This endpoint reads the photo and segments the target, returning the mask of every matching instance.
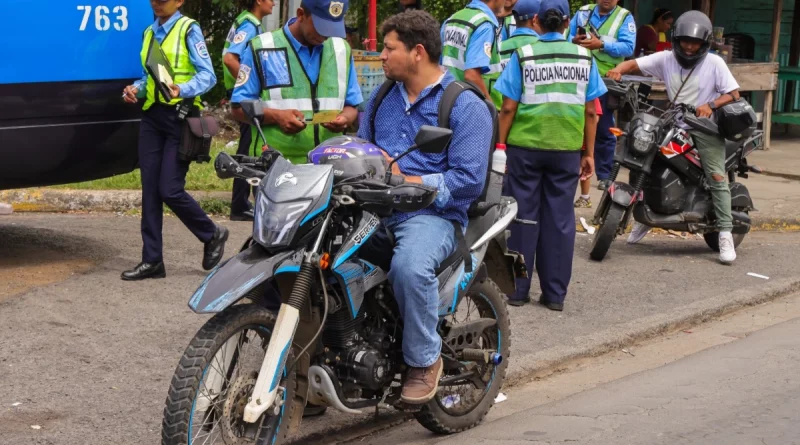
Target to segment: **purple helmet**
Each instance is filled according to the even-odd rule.
[[[382,150],[370,142],[360,138],[348,136],[337,136],[323,142],[308,154],[308,162],[313,164],[322,165],[328,164],[332,165],[335,178],[335,182],[353,178],[375,179],[382,180],[385,174],[385,162]]]

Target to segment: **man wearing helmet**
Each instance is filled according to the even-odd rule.
[[[673,52],[661,52],[641,58],[624,62],[607,73],[608,78],[620,80],[621,76],[629,73],[650,75],[661,79],[665,82],[670,101],[674,103],[685,103],[695,106],[699,117],[711,117],[716,109],[739,98],[739,86],[726,64],[720,57],[709,53],[713,27],[709,18],[700,11],[689,11],[678,18],[674,25],[672,40]],[[709,181],[719,233],[720,261],[726,264],[732,263],[736,257],[732,235],[731,196],[725,175],[725,141],[720,135],[708,135],[698,132],[690,132],[702,159],[704,171]],[[627,242],[635,243],[641,240],[650,229],[646,226],[636,222]]]

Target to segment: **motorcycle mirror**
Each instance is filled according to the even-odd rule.
[[[247,117],[250,122],[254,121],[256,119],[261,121],[264,115],[263,107],[260,100],[248,100],[240,102],[241,109]]]
[[[217,175],[220,179],[229,179],[234,177],[237,169],[240,168],[238,163],[227,153],[221,152],[215,159],[214,167]]]
[[[420,129],[415,138],[415,145],[417,149],[425,153],[433,154],[442,152],[446,149],[450,142],[452,137],[452,130],[434,126],[424,125]]]

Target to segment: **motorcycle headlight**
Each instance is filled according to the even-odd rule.
[[[654,147],[656,138],[655,136],[655,132],[649,131],[643,126],[639,126],[634,132],[631,138],[632,146],[633,150],[640,154],[644,154]]]
[[[306,213],[312,201],[308,200],[302,200],[280,203],[272,202],[264,193],[259,193],[254,216],[253,239],[264,247],[273,248],[288,246],[299,227],[302,219]]]

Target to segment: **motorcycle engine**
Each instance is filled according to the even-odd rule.
[[[390,362],[386,355],[364,341],[346,350],[333,354],[334,370],[341,383],[354,383],[373,390],[379,390],[389,383],[393,377],[390,371]]]

